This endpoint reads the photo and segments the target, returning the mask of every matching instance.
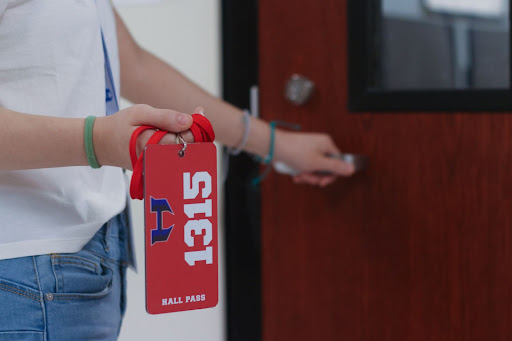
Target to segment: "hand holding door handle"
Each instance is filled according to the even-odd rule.
[[[349,176],[356,172],[362,171],[368,167],[368,157],[358,154],[340,153],[334,142],[330,136],[326,134],[302,133],[296,133],[294,134],[287,134],[286,142],[281,143],[287,146],[285,156],[273,163],[274,168],[277,172],[293,176],[295,181],[299,183],[306,183],[324,186],[333,182],[337,176]],[[314,82],[302,75],[294,74],[288,81],[285,87],[285,98],[291,103],[298,106],[302,105],[306,105],[312,96],[315,88]]]
[[[369,160],[367,156],[362,154],[361,154],[340,153],[342,154],[332,155],[330,157],[336,158],[348,163],[352,164],[354,166],[355,172],[358,172],[366,170],[369,164]]]
[[[329,185],[335,181],[338,176],[347,177],[364,168],[364,158],[360,158],[350,154],[342,154],[345,156],[340,156],[341,153],[330,135],[323,133],[316,133],[288,131],[276,129],[275,150],[273,164],[276,171],[288,174],[293,176],[295,182],[323,186]]]

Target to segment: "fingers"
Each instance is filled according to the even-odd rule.
[[[151,136],[155,133],[155,130],[146,130],[140,134],[137,140],[137,144],[136,151],[137,155],[141,155],[140,154],[146,145]]]
[[[181,137],[188,143],[195,143],[193,135],[189,129],[193,122],[192,116],[172,110],[162,109],[157,109],[147,105],[134,105],[131,109],[131,120],[133,125],[149,125],[162,130],[170,132],[163,137],[158,144],[165,145],[177,144],[175,133],[180,133]],[[155,130],[147,130],[140,135],[137,142],[137,154],[141,153],[150,137],[154,134]],[[204,107],[196,107],[193,113],[204,115]]]
[[[350,176],[356,171],[353,164],[345,162],[341,160],[324,156],[319,159],[315,164],[314,171],[325,172],[332,173],[333,175]]]
[[[331,184],[336,180],[336,176],[332,175],[324,176],[317,175],[312,173],[304,173],[293,177],[294,182],[298,184],[303,184],[316,185],[321,187],[325,187]]]
[[[158,144],[163,145],[182,144],[181,140],[180,139],[176,140],[177,134],[171,133],[167,133]],[[181,136],[186,143],[195,143],[194,138],[192,134],[188,129],[187,131],[183,132],[180,133]]]
[[[133,125],[150,125],[162,130],[165,130],[171,132],[181,132],[189,129],[193,122],[192,116],[172,110],[164,109],[156,109],[147,105],[135,105],[133,108]]]
[[[315,176],[314,174],[310,173],[303,173],[293,177],[295,183],[302,184],[318,185],[319,184],[320,176]]]
[[[328,134],[308,133],[285,133],[281,132],[279,142],[281,147],[279,157],[286,162],[286,161],[301,173],[292,179],[297,183],[304,183],[323,187],[332,184],[338,176],[351,176],[355,171],[354,165],[331,156],[339,155],[340,152],[333,140]]]
[[[155,132],[155,130],[146,130],[140,135],[137,141],[137,155],[139,155],[145,147],[147,143],[150,138]],[[168,133],[160,140],[159,144],[164,145],[181,144],[181,141],[177,142],[176,138],[178,134],[172,133]],[[188,130],[180,133],[181,137],[188,143],[195,143],[194,138],[192,133]]]
[[[325,134],[320,134],[318,138],[319,139],[318,143],[320,148],[320,152],[321,152],[326,155],[333,154],[339,154],[341,153],[332,139],[329,135]]]
[[[349,176],[353,174],[355,170],[353,164],[348,163],[337,158],[329,157],[329,155],[337,155],[341,153],[334,142],[330,136],[326,134],[319,135],[319,150],[322,154],[314,164],[315,171],[321,171],[331,173],[334,175]]]
[[[321,187],[325,187],[331,184],[336,180],[336,176],[324,176],[319,182],[319,186]]]
[[[295,183],[302,184],[302,183],[324,187],[330,185],[336,180],[337,176],[351,176],[355,171],[354,165],[340,160],[327,157],[322,157],[316,164],[317,166],[310,172],[302,173],[293,177]],[[322,172],[327,174],[321,174]]]
[[[196,114],[196,113],[205,116],[204,112],[204,108],[202,107],[196,107],[193,113]]]

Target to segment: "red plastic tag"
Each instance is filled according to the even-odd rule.
[[[146,147],[144,158],[144,181],[146,280],[146,311],[151,314],[156,314],[214,307],[218,302],[218,245],[217,222],[217,179],[216,148],[213,143],[188,143],[183,158],[178,155],[184,145],[150,145]]]

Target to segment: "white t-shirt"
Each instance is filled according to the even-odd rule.
[[[105,116],[105,86],[104,55],[101,37],[102,26],[110,59],[116,89],[119,94],[119,63],[114,16],[109,0],[0,0],[0,107],[31,114],[65,117],[86,117],[90,115]],[[97,170],[87,167],[65,167],[59,168],[15,171],[0,171],[0,259],[52,253],[77,252],[86,244],[104,223],[124,209],[126,203],[124,178],[121,169],[112,167],[103,167]]]

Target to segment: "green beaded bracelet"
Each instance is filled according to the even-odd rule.
[[[93,143],[93,129],[94,121],[96,117],[94,116],[88,116],[85,121],[84,140],[85,149],[87,160],[90,166],[95,169],[102,167],[98,162],[95,155]]]

